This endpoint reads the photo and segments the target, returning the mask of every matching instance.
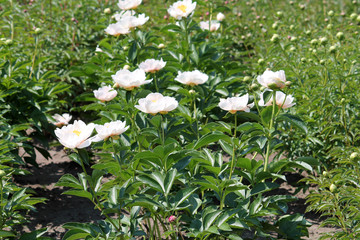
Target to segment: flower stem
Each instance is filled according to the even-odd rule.
[[[237,115],[235,112],[235,123],[234,128],[233,143],[233,150],[231,163],[230,172],[229,179],[231,179],[233,171],[235,159],[235,140],[237,132]]]
[[[266,172],[268,167],[268,165],[270,154],[271,135],[271,134],[272,133],[269,133],[267,147],[265,159],[264,168],[264,172]],[[273,91],[273,100],[272,105],[273,103],[272,113],[270,123],[269,130],[270,132],[273,126],[275,112],[276,102],[276,91]]]

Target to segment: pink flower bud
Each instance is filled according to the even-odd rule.
[[[169,223],[170,222],[174,222],[176,219],[176,217],[172,215],[168,218]]]

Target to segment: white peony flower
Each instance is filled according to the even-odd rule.
[[[66,147],[72,149],[79,148],[83,148],[87,147],[91,144],[91,140],[89,138],[94,130],[95,124],[91,123],[87,125],[82,121],[80,119],[79,121],[75,120],[74,123],[67,126],[62,127],[60,130],[58,127],[55,131],[55,135],[56,135],[60,143]]]
[[[257,77],[258,83],[265,87],[272,89],[281,89],[285,87],[286,85],[285,86],[286,81],[285,72],[282,70],[275,72],[272,71],[268,69],[263,73],[264,74]]]
[[[146,80],[146,75],[143,69],[138,69],[132,72],[126,69],[122,69],[118,71],[117,71],[115,75],[112,75],[116,87],[121,87],[127,90],[131,90],[142,85],[150,83],[153,80]]]
[[[117,120],[118,121],[114,121],[107,123],[106,123],[103,125],[96,125],[95,128],[97,132],[97,135],[91,139],[94,142],[100,142],[98,141],[109,139],[107,138],[111,137],[114,139],[118,139],[120,134],[124,133],[129,127],[130,126],[126,126],[126,122],[124,120],[124,122]]]
[[[248,104],[249,98],[249,94],[246,94],[240,97],[233,97],[225,99],[220,99],[219,107],[224,110],[228,111],[233,114],[234,114],[238,111],[241,111],[250,112],[250,107],[251,109],[254,105],[254,103],[250,104]]]
[[[176,2],[173,5],[172,4],[168,10],[169,15],[179,20],[184,17],[186,17],[185,18],[193,12],[196,6],[196,2],[192,3],[192,0],[185,0]]]
[[[125,10],[136,9],[142,2],[142,0],[119,0],[118,7],[123,10]]]
[[[137,16],[139,17],[133,16],[124,16],[119,19],[117,23],[118,24],[126,28],[130,29],[138,27],[144,25],[149,19],[149,17],[145,17],[145,14],[141,14]]]
[[[146,72],[154,73],[160,70],[165,67],[166,64],[167,63],[162,60],[164,59],[159,60],[151,59],[147,59],[147,60],[141,63],[140,62],[139,68],[145,71]]]
[[[52,116],[56,122],[53,123],[55,126],[60,127],[64,125],[68,125],[70,120],[72,119],[72,116],[69,114],[66,113],[61,115],[57,114],[54,114],[56,115]]]
[[[134,106],[142,112],[153,114],[151,115],[156,115],[157,113],[164,114],[168,113],[168,112],[173,110],[178,107],[178,103],[176,99],[172,97],[164,96],[162,94],[158,93],[151,93],[145,98],[139,99],[139,105]]]
[[[117,22],[120,21],[121,18],[124,17],[133,16],[137,13],[135,11],[131,10],[127,11],[122,11],[119,13],[114,14],[113,17]]]
[[[225,19],[225,15],[222,13],[220,11],[217,15],[217,20],[219,21],[223,21]]]
[[[218,30],[220,27],[220,23],[217,21],[214,20],[210,22],[208,21],[202,21],[198,24],[200,24],[200,28],[203,30],[208,30],[212,32]],[[209,25],[210,23],[210,27]]]
[[[181,73],[179,70],[178,75],[175,79],[177,81],[184,84],[192,86],[201,84],[205,83],[208,79],[208,76],[205,74],[197,70],[193,70],[195,71],[188,72],[190,71]]]
[[[118,22],[119,23],[111,24],[105,29],[105,31],[106,33],[114,36],[118,36],[123,34],[127,34],[130,33],[130,29],[127,27]]]
[[[286,109],[295,105],[297,103],[293,103],[294,99],[295,98],[291,95],[287,95],[280,91],[276,91],[276,105],[284,109]],[[264,92],[260,94],[260,97],[259,106],[271,106],[273,101],[273,98],[272,98],[266,103],[264,103],[264,101],[263,96]],[[270,91],[272,90],[267,90]]]
[[[109,85],[110,86],[105,86],[93,91],[96,98],[102,102],[109,101],[116,97],[117,95],[117,91],[116,91]]]

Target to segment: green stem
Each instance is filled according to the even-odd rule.
[[[36,55],[38,46],[38,36],[35,36],[35,49],[33,54],[32,63],[31,71],[30,73],[29,78],[30,80],[33,73],[35,64]]]
[[[234,128],[233,143],[233,152],[232,156],[231,165],[229,179],[231,179],[233,172],[234,165],[235,159],[235,140],[237,132],[237,115],[235,112],[235,123]]]
[[[94,189],[92,185],[91,181],[88,180],[90,177],[87,173],[85,166],[82,159],[81,160],[81,166],[87,180],[89,184],[89,188],[90,188],[93,199],[91,200],[93,203],[98,209],[106,218],[114,227],[118,232],[121,232],[120,226],[118,227],[117,227],[112,218],[109,217],[104,211],[99,200],[98,199]],[[81,159],[80,155],[79,156]]]
[[[3,200],[3,180],[1,176],[0,181],[0,229],[4,228],[3,227],[4,222],[3,219],[3,210],[2,206]]]
[[[153,76],[155,88],[156,92],[160,92],[159,91],[157,80],[156,73],[154,73]]]
[[[268,167],[268,165],[270,154],[271,150],[270,152],[271,137],[271,133],[269,133],[267,147],[265,159],[264,168],[264,172],[266,172]],[[276,91],[273,91],[273,100],[272,105],[273,103],[272,113],[270,123],[269,130],[270,132],[273,126],[274,118],[276,103]]]

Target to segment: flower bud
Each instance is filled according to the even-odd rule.
[[[4,170],[0,169],[0,179],[6,175],[6,172]]]
[[[305,58],[301,58],[301,62],[304,63],[308,62],[307,61],[307,59]]]
[[[278,29],[278,23],[276,22],[272,24],[272,28],[276,30]]]
[[[322,59],[321,61],[320,59],[320,64],[323,65],[327,62],[326,61]]]
[[[130,69],[130,66],[128,65],[126,65],[122,68],[128,70]]]
[[[314,48],[312,51],[312,55],[313,53],[315,55],[317,52],[316,48],[315,50]]]
[[[290,81],[286,81],[285,84],[286,86],[290,86],[292,82]]]
[[[320,42],[322,45],[326,45],[328,41],[329,40],[325,37],[321,37],[323,38],[320,38]]]
[[[335,192],[337,190],[337,186],[335,184],[331,184],[329,188],[330,190],[330,192]]]
[[[190,91],[189,89],[189,94],[191,95],[196,93],[195,90],[191,89]]]
[[[128,50],[128,46],[124,46],[123,49],[123,50],[127,51],[125,50]]]
[[[255,83],[254,83],[250,86],[250,90],[252,90],[256,91],[257,90],[259,86]]]
[[[313,59],[312,60],[311,58],[306,60],[310,63],[314,62],[313,61]]]
[[[243,80],[245,82],[249,82],[251,79],[251,77],[249,76],[245,76]]]
[[[323,171],[323,173],[322,173],[324,177],[325,177],[329,176],[329,173],[327,171]]]
[[[352,60],[352,65],[354,65],[358,62],[355,60],[353,62]]]
[[[329,16],[334,16],[334,11],[330,10],[328,13]]]
[[[13,41],[11,39],[7,39],[4,43],[6,44],[4,45],[12,45]]]
[[[42,29],[40,28],[36,28],[35,31],[36,34],[40,34],[42,31]]]
[[[351,19],[354,20],[356,19],[358,15],[356,13],[352,13],[350,16]]]
[[[300,4],[299,7],[302,11],[303,10],[305,9],[305,5],[304,4]]]
[[[327,27],[328,30],[331,30],[333,28],[333,24],[328,24]]]
[[[356,19],[358,23],[360,23],[360,15],[359,16],[358,15]]]
[[[290,52],[294,52],[296,49],[296,48],[292,46],[289,50]]]
[[[307,35],[311,35],[311,31],[309,30],[308,30],[304,33]]]
[[[296,27],[294,25],[290,25],[289,29],[292,30]]]
[[[271,42],[275,43],[279,42],[279,35],[278,34],[274,34],[271,39]]]
[[[165,48],[165,45],[162,43],[158,45],[158,48],[161,49]]]
[[[104,13],[107,14],[111,14],[111,9],[110,8],[106,8],[105,10],[104,8]]]
[[[310,44],[315,46],[318,45],[319,41],[316,39],[312,39],[310,42]]]
[[[335,53],[336,51],[336,45],[335,47],[334,45],[329,48],[330,53]]]
[[[343,40],[345,37],[343,32],[338,32],[336,35],[336,36],[339,40]]]
[[[283,17],[283,12],[282,11],[278,11],[276,14],[279,18]]]
[[[261,58],[258,60],[258,64],[261,65],[265,62],[265,60]]]
[[[354,160],[358,158],[359,156],[360,155],[356,152],[352,152],[354,153],[351,153],[350,158],[350,160]]]
[[[292,42],[296,42],[298,40],[297,37],[291,37],[290,41]]]
[[[176,219],[176,217],[172,215],[168,218],[169,223],[170,222],[174,222]]]

